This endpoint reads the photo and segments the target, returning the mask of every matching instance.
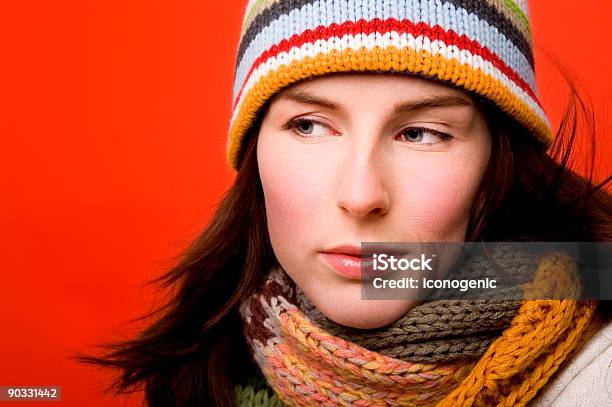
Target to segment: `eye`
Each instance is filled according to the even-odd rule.
[[[305,137],[321,137],[326,135],[331,132],[328,126],[324,124],[314,120],[305,118],[298,118],[296,119],[290,120],[287,124],[283,126],[284,129],[293,131],[300,136]]]
[[[425,144],[434,144],[446,141],[452,137],[450,135],[429,129],[420,127],[406,129],[400,133],[400,137],[405,141],[412,143]]]

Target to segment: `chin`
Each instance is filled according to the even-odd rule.
[[[350,327],[362,329],[370,329],[382,327],[390,324],[401,317],[412,308],[419,304],[417,301],[396,300],[365,300],[349,298],[335,298],[334,301],[323,301],[321,305],[315,303],[321,312],[328,318],[336,323]]]

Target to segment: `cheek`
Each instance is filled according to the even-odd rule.
[[[259,171],[264,194],[268,226],[271,242],[281,263],[293,263],[292,258],[304,251],[295,251],[296,246],[304,245],[317,233],[315,220],[324,212],[325,183],[329,182],[314,164],[310,165],[302,159],[286,159],[293,154],[279,142],[273,144],[267,142],[268,138],[263,138],[258,147],[258,153]]]
[[[412,229],[418,235],[420,239],[432,241],[460,241],[464,239],[473,202],[489,156],[478,158],[468,162],[463,155],[463,159],[454,159],[449,157],[431,158],[426,157],[411,164],[410,168],[402,167],[403,174],[419,174],[403,182],[397,185],[401,212],[406,214],[405,221],[408,230]]]

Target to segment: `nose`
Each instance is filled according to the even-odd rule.
[[[376,160],[373,150],[357,152],[354,148],[346,157],[343,163],[340,182],[337,197],[337,203],[338,207],[356,217],[361,218],[374,215],[381,216],[388,212],[390,204],[389,194],[384,181],[384,164],[380,161]]]

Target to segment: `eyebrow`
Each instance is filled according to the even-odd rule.
[[[473,106],[470,101],[457,95],[448,95],[428,96],[419,100],[402,102],[395,104],[393,108],[393,114],[399,114],[406,113],[426,108],[442,107],[461,106]],[[341,105],[324,98],[310,94],[301,90],[291,90],[283,93],[280,98],[286,98],[301,104],[318,105],[333,110],[341,110]]]

